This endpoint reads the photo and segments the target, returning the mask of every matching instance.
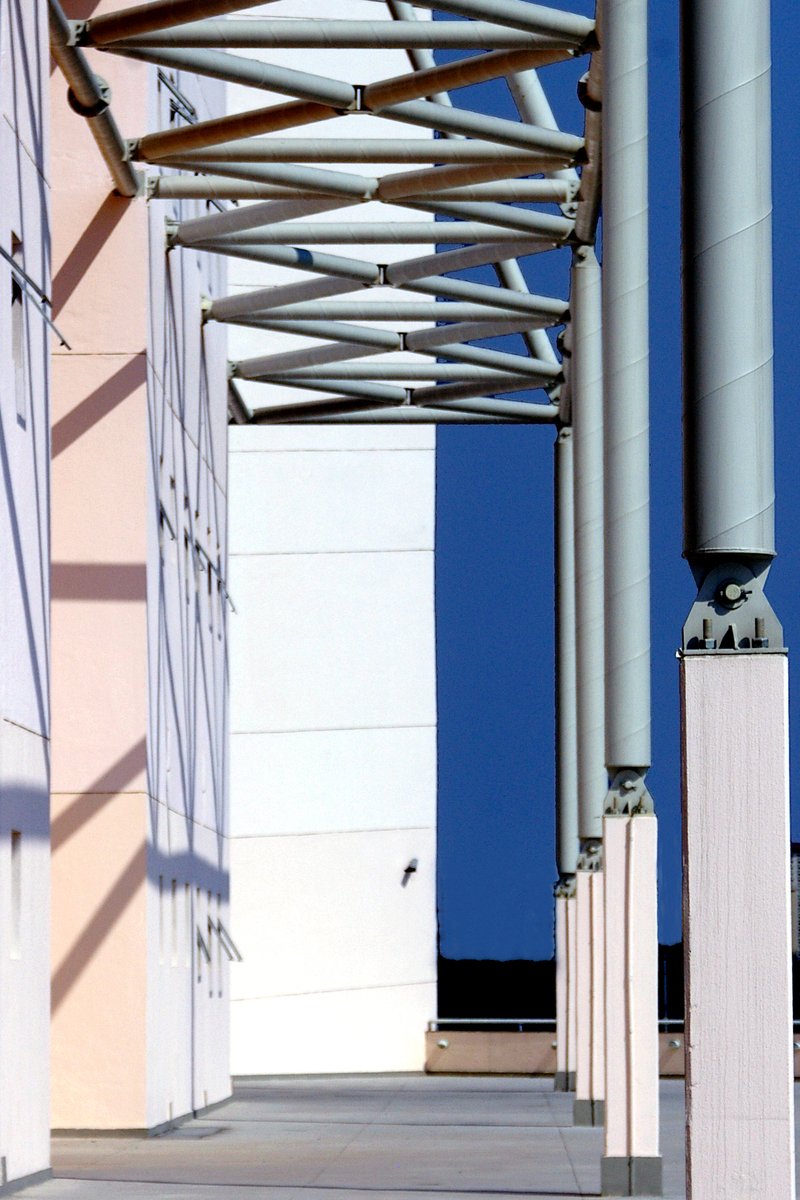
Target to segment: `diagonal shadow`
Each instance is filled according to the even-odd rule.
[[[103,798],[92,808],[92,815],[102,806],[115,798],[142,770],[145,765],[146,747],[146,739],[143,737],[120,758],[82,792],[78,798],[53,821],[51,828],[51,842],[54,852],[80,829],[87,819],[80,811],[86,796],[96,794]]]
[[[54,459],[87,432],[146,382],[146,355],[139,354],[129,360],[115,373],[103,381],[101,385],[54,425],[52,432],[52,458]]]
[[[52,284],[53,315],[56,319],[89,269],[95,262],[102,248],[128,210],[130,203],[129,199],[114,194],[106,197],[95,214],[86,226],[54,277]]]

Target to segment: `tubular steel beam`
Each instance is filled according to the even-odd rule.
[[[595,252],[587,248],[576,251],[572,272],[571,302],[572,320],[572,351],[570,381],[574,457],[575,615],[577,706],[579,834],[583,842],[602,838],[603,813],[608,786],[605,764],[603,497],[603,396],[601,276]]]
[[[111,45],[104,48],[109,52],[133,59],[155,63],[162,66],[269,91],[273,91],[320,104],[329,105],[343,112],[352,109],[356,103],[356,90],[352,85],[309,73],[212,50],[142,49]]]
[[[90,44],[100,46],[112,41],[164,29],[203,17],[215,17],[244,9],[257,7],[272,0],[154,0],[154,2],[134,6],[88,20],[83,27],[83,35]]]
[[[276,20],[254,18],[250,20],[213,20],[199,21],[126,39],[125,45],[137,47],[227,48],[232,49],[411,49],[418,48],[441,49],[503,49],[530,48],[537,35],[488,22],[424,21],[371,21],[283,18]],[[563,40],[552,37],[540,37],[539,44],[544,48],[563,44]],[[91,25],[87,32],[86,42],[94,37]]]
[[[557,860],[560,878],[564,880],[575,875],[578,858],[578,807],[575,591],[573,445],[571,428],[561,428],[555,443],[555,530],[556,576],[556,814]]]
[[[229,200],[286,199],[300,197],[302,190],[262,182],[232,179],[222,176],[152,175],[147,178],[147,193],[150,199],[206,199]],[[569,185],[556,180],[538,179],[506,179],[506,172],[518,169],[516,163],[510,166],[486,164],[487,170],[502,170],[501,179],[450,188],[435,187],[436,179],[428,176],[429,188],[444,200],[484,200],[524,203],[566,203],[573,198],[574,191]],[[387,176],[378,182],[383,199],[392,199],[389,192],[384,193],[384,184],[388,186],[391,176]]]
[[[68,85],[71,106],[87,120],[89,128],[112,177],[115,190],[124,197],[133,198],[141,191],[141,177],[127,159],[127,148],[110,111],[110,91],[104,81],[94,74],[83,52],[71,44],[72,36],[71,26],[57,0],[48,0],[50,51]]]
[[[297,424],[417,424],[521,424],[530,422],[519,419],[466,412],[453,412],[431,409],[420,409],[409,405],[403,407],[388,409],[365,409],[354,412],[330,415],[326,414],[313,417],[300,417],[284,423]],[[266,418],[254,423],[264,424],[273,423]]]
[[[431,10],[438,10],[445,6],[446,11],[462,16],[488,19],[494,23],[508,25],[535,34],[562,38],[577,47],[591,45],[594,31],[594,22],[580,15],[549,8],[522,0],[447,0],[444,4],[439,0],[412,0],[413,6]]]
[[[206,169],[205,164],[231,163],[307,163],[314,162],[327,164],[368,163],[477,163],[494,162],[503,157],[527,162],[527,173],[532,174],[563,165],[564,155],[554,157],[529,149],[528,145],[503,145],[487,139],[485,134],[478,138],[452,140],[381,138],[342,139],[282,138],[248,138],[213,146],[213,152],[187,152],[176,165],[194,169]],[[508,122],[516,131],[522,127]]]

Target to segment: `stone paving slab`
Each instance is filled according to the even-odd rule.
[[[66,1138],[54,1140],[54,1179],[25,1190],[30,1200],[232,1200],[439,1200],[565,1200],[598,1195],[603,1130],[572,1127],[572,1097],[554,1093],[550,1079],[463,1077],[385,1076],[250,1080],[237,1085],[233,1098],[206,1116],[156,1138]],[[683,1199],[683,1081],[662,1081],[662,1118],[666,1198]]]

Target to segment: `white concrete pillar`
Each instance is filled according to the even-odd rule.
[[[560,884],[555,896],[555,973],[556,995],[556,1066],[554,1078],[554,1091],[569,1091],[567,1075],[568,1039],[568,956],[567,897]]]
[[[581,1126],[601,1125],[604,1118],[604,957],[603,934],[603,875],[600,869],[579,869],[576,875],[576,992],[576,1065],[574,1123]]]
[[[577,1042],[577,909],[574,891],[567,900],[566,911],[567,936],[567,1082],[569,1091],[575,1091]]]
[[[687,992],[686,996],[687,1200],[741,1200],[752,1197],[788,1200],[795,1197],[789,882],[789,813],[787,660],[784,654],[761,653],[687,654],[680,663],[683,710],[684,932]]]
[[[662,1174],[659,1147],[658,1047],[658,1013],[657,992],[658,962],[656,874],[657,820],[652,812],[633,815],[606,815],[604,821],[605,927],[606,961],[606,1121],[602,1181],[602,1194],[628,1196],[662,1195]]]
[[[555,903],[556,1023],[556,1068],[554,1080],[554,1091],[573,1091],[575,1086],[575,1032],[576,1024],[575,1003],[576,991],[575,968],[575,913],[574,882],[559,884],[556,892]]]

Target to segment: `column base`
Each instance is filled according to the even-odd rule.
[[[605,1119],[605,1104],[603,1100],[580,1099],[575,1098],[573,1110],[573,1125],[580,1127],[590,1127],[603,1126]]]
[[[661,1157],[604,1157],[601,1162],[601,1195],[606,1196],[663,1196],[663,1166]]]
[[[575,1090],[575,1072],[556,1071],[554,1075],[554,1091],[563,1092],[571,1092]]]

